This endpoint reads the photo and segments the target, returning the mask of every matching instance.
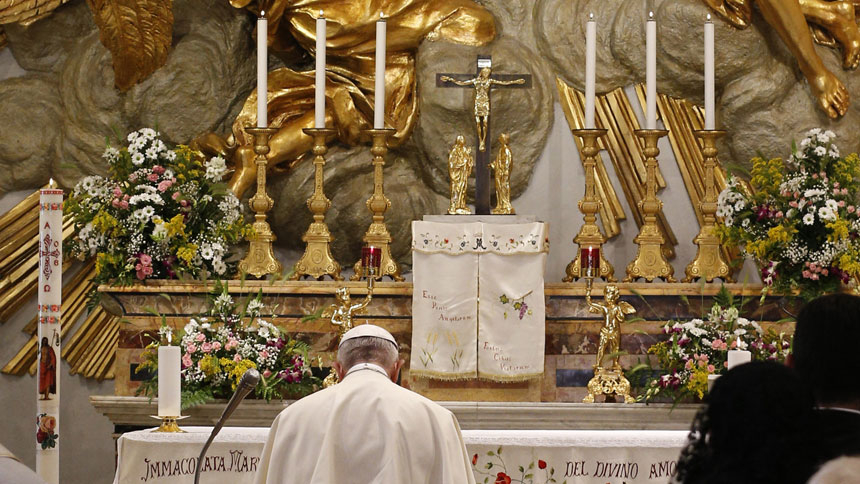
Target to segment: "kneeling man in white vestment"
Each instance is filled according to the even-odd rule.
[[[301,399],[284,410],[273,422],[262,456],[256,482],[263,484],[473,484],[475,480],[456,417],[448,410],[426,398],[396,384],[403,360],[399,359],[397,343],[389,332],[378,326],[366,324],[357,326],[343,335],[333,367],[341,383]]]

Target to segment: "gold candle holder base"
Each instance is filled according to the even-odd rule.
[[[276,238],[266,218],[266,214],[273,206],[273,201],[266,192],[266,179],[267,155],[270,149],[268,144],[270,137],[277,133],[278,128],[247,127],[246,131],[254,136],[254,151],[257,156],[255,160],[257,168],[257,192],[249,201],[249,206],[255,213],[255,220],[253,224],[254,233],[249,239],[250,245],[247,255],[239,264],[239,269],[243,272],[259,278],[269,274],[277,274],[282,272],[282,265],[274,256],[272,244]]]
[[[732,271],[724,257],[719,239],[715,233],[715,229],[717,206],[717,198],[715,176],[718,150],[716,146],[716,141],[727,133],[723,130],[697,130],[693,132],[702,142],[703,163],[705,171],[705,195],[700,203],[701,211],[703,215],[703,223],[698,234],[693,240],[698,247],[696,256],[690,264],[686,267],[683,282],[693,282],[698,279],[702,279],[709,283],[718,277],[727,282],[733,282]]]
[[[596,222],[601,203],[596,193],[596,157],[598,153],[597,140],[607,133],[607,129],[573,129],[573,134],[581,138],[583,142],[582,152],[585,175],[585,193],[578,205],[580,210],[584,217],[584,222],[578,234],[573,240],[578,246],[576,258],[566,266],[566,274],[562,282],[571,282],[585,276],[582,272],[581,259],[582,249],[586,247],[598,248],[600,258],[599,271],[595,276],[610,282],[615,282],[614,268],[605,258],[602,246],[607,240]]]
[[[665,240],[657,222],[657,216],[662,209],[663,204],[656,195],[657,187],[656,171],[658,166],[657,156],[659,156],[658,139],[668,134],[667,130],[653,129],[640,129],[635,131],[636,135],[644,141],[644,149],[646,172],[646,196],[638,202],[643,215],[643,223],[637,236],[634,240],[639,246],[636,258],[627,265],[624,282],[631,282],[639,278],[643,278],[650,283],[656,278],[662,278],[667,282],[677,282],[674,278],[674,269],[665,256],[661,247]]]
[[[325,221],[325,214],[332,204],[325,194],[323,187],[324,183],[323,170],[325,163],[324,155],[327,151],[326,138],[336,133],[335,129],[307,128],[302,131],[314,139],[313,152],[315,156],[314,161],[314,191],[312,195],[307,201],[308,208],[313,215],[313,221],[301,239],[307,244],[304,254],[296,264],[290,280],[297,280],[303,276],[307,276],[317,279],[327,275],[338,281],[342,280],[340,264],[332,256],[330,245],[332,237]]]
[[[595,403],[595,397],[599,395],[605,395],[606,403],[614,403],[616,396],[622,398],[624,403],[635,403],[635,399],[630,396],[630,384],[623,374],[623,370],[619,367],[605,368],[597,367],[593,378],[588,382],[587,387],[588,394],[583,399],[582,403]]]
[[[177,421],[181,419],[187,418],[187,416],[151,416],[154,418],[161,420],[161,425],[157,428],[151,431],[153,432],[176,433],[187,433],[178,426]]]
[[[365,203],[372,214],[372,222],[363,238],[364,243],[381,248],[381,263],[378,275],[372,277],[379,279],[388,276],[397,281],[403,281],[399,265],[391,256],[390,247],[392,239],[384,220],[384,214],[391,205],[390,200],[384,195],[383,178],[383,169],[385,162],[385,156],[388,150],[387,140],[396,130],[387,128],[385,129],[368,129],[363,131],[372,137],[372,145],[371,152],[373,156],[374,180],[374,190],[372,195]],[[361,259],[354,264],[354,275],[349,279],[355,281],[360,280],[365,274]]]

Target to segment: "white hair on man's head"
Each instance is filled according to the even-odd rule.
[[[392,369],[397,361],[399,356],[397,348],[391,342],[381,338],[375,337],[355,337],[342,342],[338,349],[337,360],[346,372],[353,366],[360,363],[374,363],[379,365],[388,370]]]
[[[853,482],[857,482],[858,476],[860,476],[860,456],[854,456],[852,457],[841,457],[828,462],[809,480],[809,484],[841,484]]]

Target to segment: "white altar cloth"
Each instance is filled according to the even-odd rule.
[[[625,484],[667,482],[687,435],[686,431],[619,430],[608,431],[572,430],[464,430],[463,435],[474,468],[477,482],[504,480],[506,475],[515,482],[544,483],[553,477],[558,483],[566,480],[568,484]],[[124,433],[117,442],[117,468],[114,484],[141,483],[171,484],[176,483],[193,483],[194,466],[202,446],[211,431],[211,427],[187,427],[185,434],[154,433],[149,430]],[[200,483],[252,483],[269,428],[226,427],[221,431],[207,453]]]

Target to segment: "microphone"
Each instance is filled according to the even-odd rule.
[[[195,473],[194,484],[199,484],[199,479],[202,466],[202,461],[206,452],[226,421],[232,414],[249,392],[254,389],[260,380],[260,374],[256,369],[252,368],[246,371],[241,378],[233,395],[227,404],[221,416],[216,423],[199,456],[196,464]]]

